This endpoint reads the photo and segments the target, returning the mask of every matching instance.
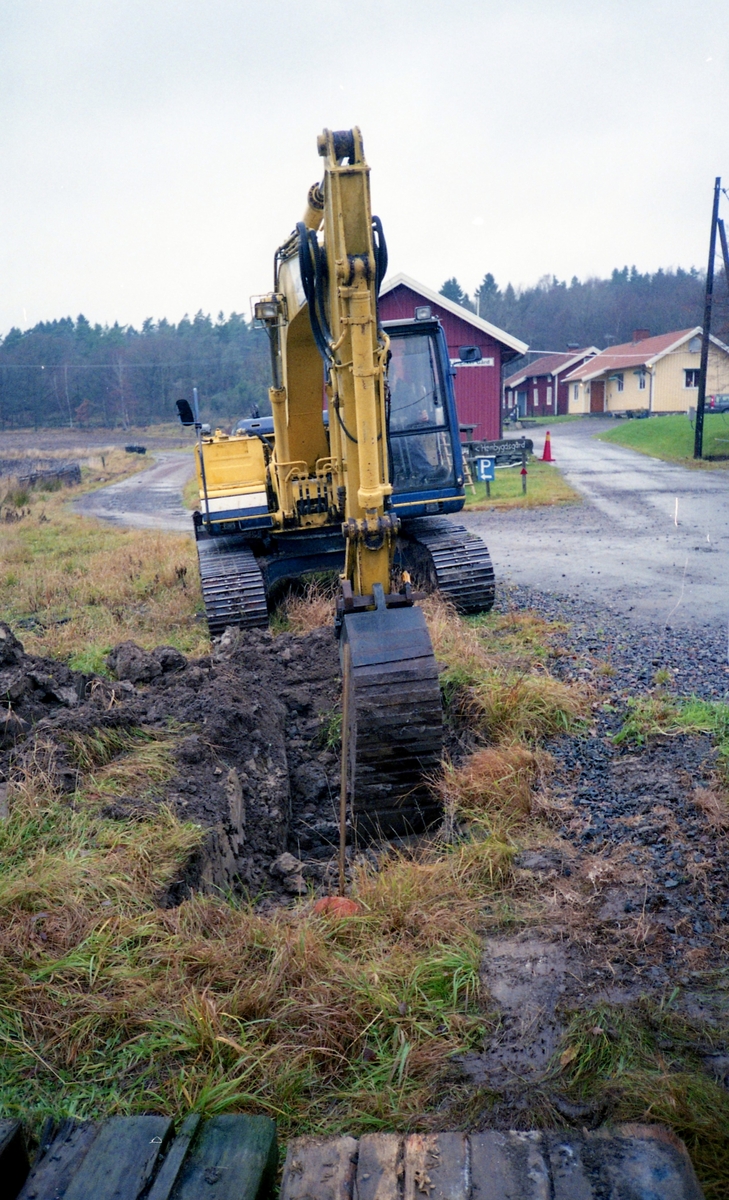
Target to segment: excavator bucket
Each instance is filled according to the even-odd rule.
[[[340,645],[347,713],[342,735],[347,775],[347,794],[356,841],[363,843],[379,837],[406,836],[432,827],[441,817],[441,808],[427,782],[439,767],[443,742],[443,718],[437,667],[423,611],[416,607],[385,608],[384,603],[375,610],[344,615]]]

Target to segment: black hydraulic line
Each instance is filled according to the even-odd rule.
[[[296,227],[299,238],[298,253],[302,285],[307,302],[312,333],[316,344],[321,356],[327,365],[331,360],[331,355],[320,324],[316,304],[316,285],[311,246],[309,239],[309,231],[304,223],[300,222]]]
[[[376,297],[379,297],[379,293],[381,285],[386,275],[388,263],[388,252],[381,219],[377,216],[372,216],[373,239],[375,259]]]

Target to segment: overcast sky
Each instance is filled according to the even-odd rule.
[[[308,186],[320,176],[315,137],[324,128],[361,127],[371,172],[373,207],[384,222],[392,272],[403,271],[436,289],[452,274],[471,292],[489,270],[500,284],[530,285],[545,274],[583,278],[634,262],[642,271],[677,265],[705,267],[714,176],[729,176],[729,9],[725,0],[482,0],[16,0],[0,0],[0,330],[82,312],[93,322],[140,324],[147,317],[177,320],[186,312],[249,312],[249,297],[271,288],[273,252],[301,216]]]

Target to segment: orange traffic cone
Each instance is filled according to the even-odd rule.
[[[550,433],[548,430],[546,434],[543,453],[542,457],[542,461],[547,462],[554,462],[551,451],[551,444]]]

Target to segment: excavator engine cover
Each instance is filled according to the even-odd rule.
[[[426,782],[439,768],[443,742],[443,723],[438,671],[423,611],[417,607],[385,608],[384,604],[372,611],[344,615],[339,648],[343,674],[349,676],[349,722],[342,736],[347,755],[347,789],[353,827],[357,842],[422,832],[439,821],[442,808]]]

